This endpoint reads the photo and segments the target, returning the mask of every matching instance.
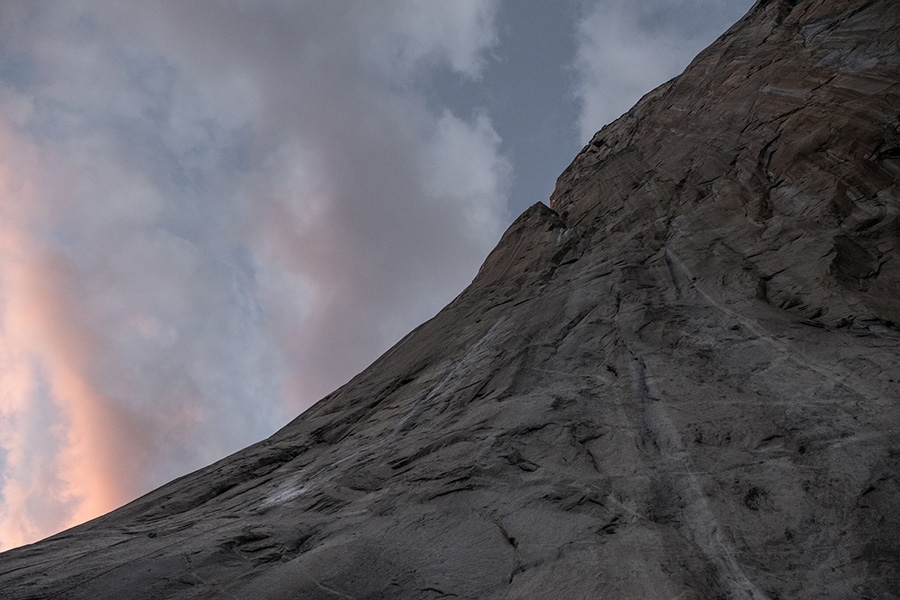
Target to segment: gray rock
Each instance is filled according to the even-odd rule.
[[[765,598],[900,598],[900,268],[897,247],[900,237],[900,4],[892,0],[764,0],[691,64],[684,74],[647,95],[629,113],[601,130],[560,177],[550,207],[536,203],[513,223],[469,287],[436,317],[415,330],[362,373],[271,437],[94,521],[0,556],[0,589],[4,598]]]

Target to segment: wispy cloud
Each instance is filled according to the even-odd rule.
[[[97,514],[267,434],[358,371],[409,329],[434,313],[467,283],[502,230],[510,169],[487,114],[455,115],[424,100],[429,69],[439,63],[465,79],[477,79],[495,39],[496,1],[478,0],[437,5],[424,2],[156,2],[137,5],[98,1],[88,2],[5,3],[0,8],[0,318],[0,467],[3,471],[0,548],[25,543]]]
[[[578,45],[575,67],[577,74],[576,94],[581,103],[579,126],[581,136],[586,142],[602,126],[619,117],[647,92],[680,73],[697,53],[719,36],[752,5],[752,0],[731,1],[721,0],[654,0],[639,2],[624,0],[597,0],[588,6],[578,24]]]

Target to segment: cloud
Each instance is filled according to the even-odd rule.
[[[506,198],[510,169],[488,115],[482,112],[464,118],[425,100],[429,72],[438,64],[467,80],[478,79],[495,41],[496,1],[472,0],[436,5],[424,2],[156,2],[133,5],[97,0],[80,2],[6,3],[0,10],[0,135],[0,466],[3,470],[0,548],[23,544],[108,510],[159,484],[268,435],[292,416],[353,375],[419,322],[431,316],[470,280],[507,221]]]
[[[646,2],[630,2],[626,0],[597,0],[585,11],[577,26],[578,48],[574,67],[577,74],[576,95],[581,103],[579,126],[581,138],[587,142],[600,127],[619,117],[649,91],[680,73],[698,52],[713,41],[750,8],[752,0],[653,0]]]
[[[413,74],[425,63],[446,63],[453,70],[471,79],[479,78],[486,63],[484,51],[497,43],[497,34],[493,23],[499,3],[476,0],[459,0],[452,3],[436,3],[425,0],[390,0],[374,11],[364,10],[359,13],[364,55],[369,63],[375,65],[382,75],[392,78]]]

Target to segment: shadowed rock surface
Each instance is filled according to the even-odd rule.
[[[38,543],[0,555],[0,596],[7,598],[361,598],[873,598],[900,598],[900,267],[897,246],[900,241],[900,3],[893,0],[761,1],[680,76],[647,95],[629,113],[601,130],[560,177],[550,208],[537,203],[512,224],[471,285],[435,318],[418,328],[361,374],[265,441],[160,488],[117,511]]]

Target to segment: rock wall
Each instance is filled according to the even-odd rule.
[[[418,328],[366,370],[269,439],[181,479],[95,521],[0,556],[0,594],[5,598],[734,598],[897,598],[900,587],[900,345],[897,259],[900,149],[900,4],[891,0],[774,1],[761,2],[677,78],[649,94],[633,110],[599,132],[560,177],[550,208],[537,203],[514,222],[470,286],[435,318]]]

